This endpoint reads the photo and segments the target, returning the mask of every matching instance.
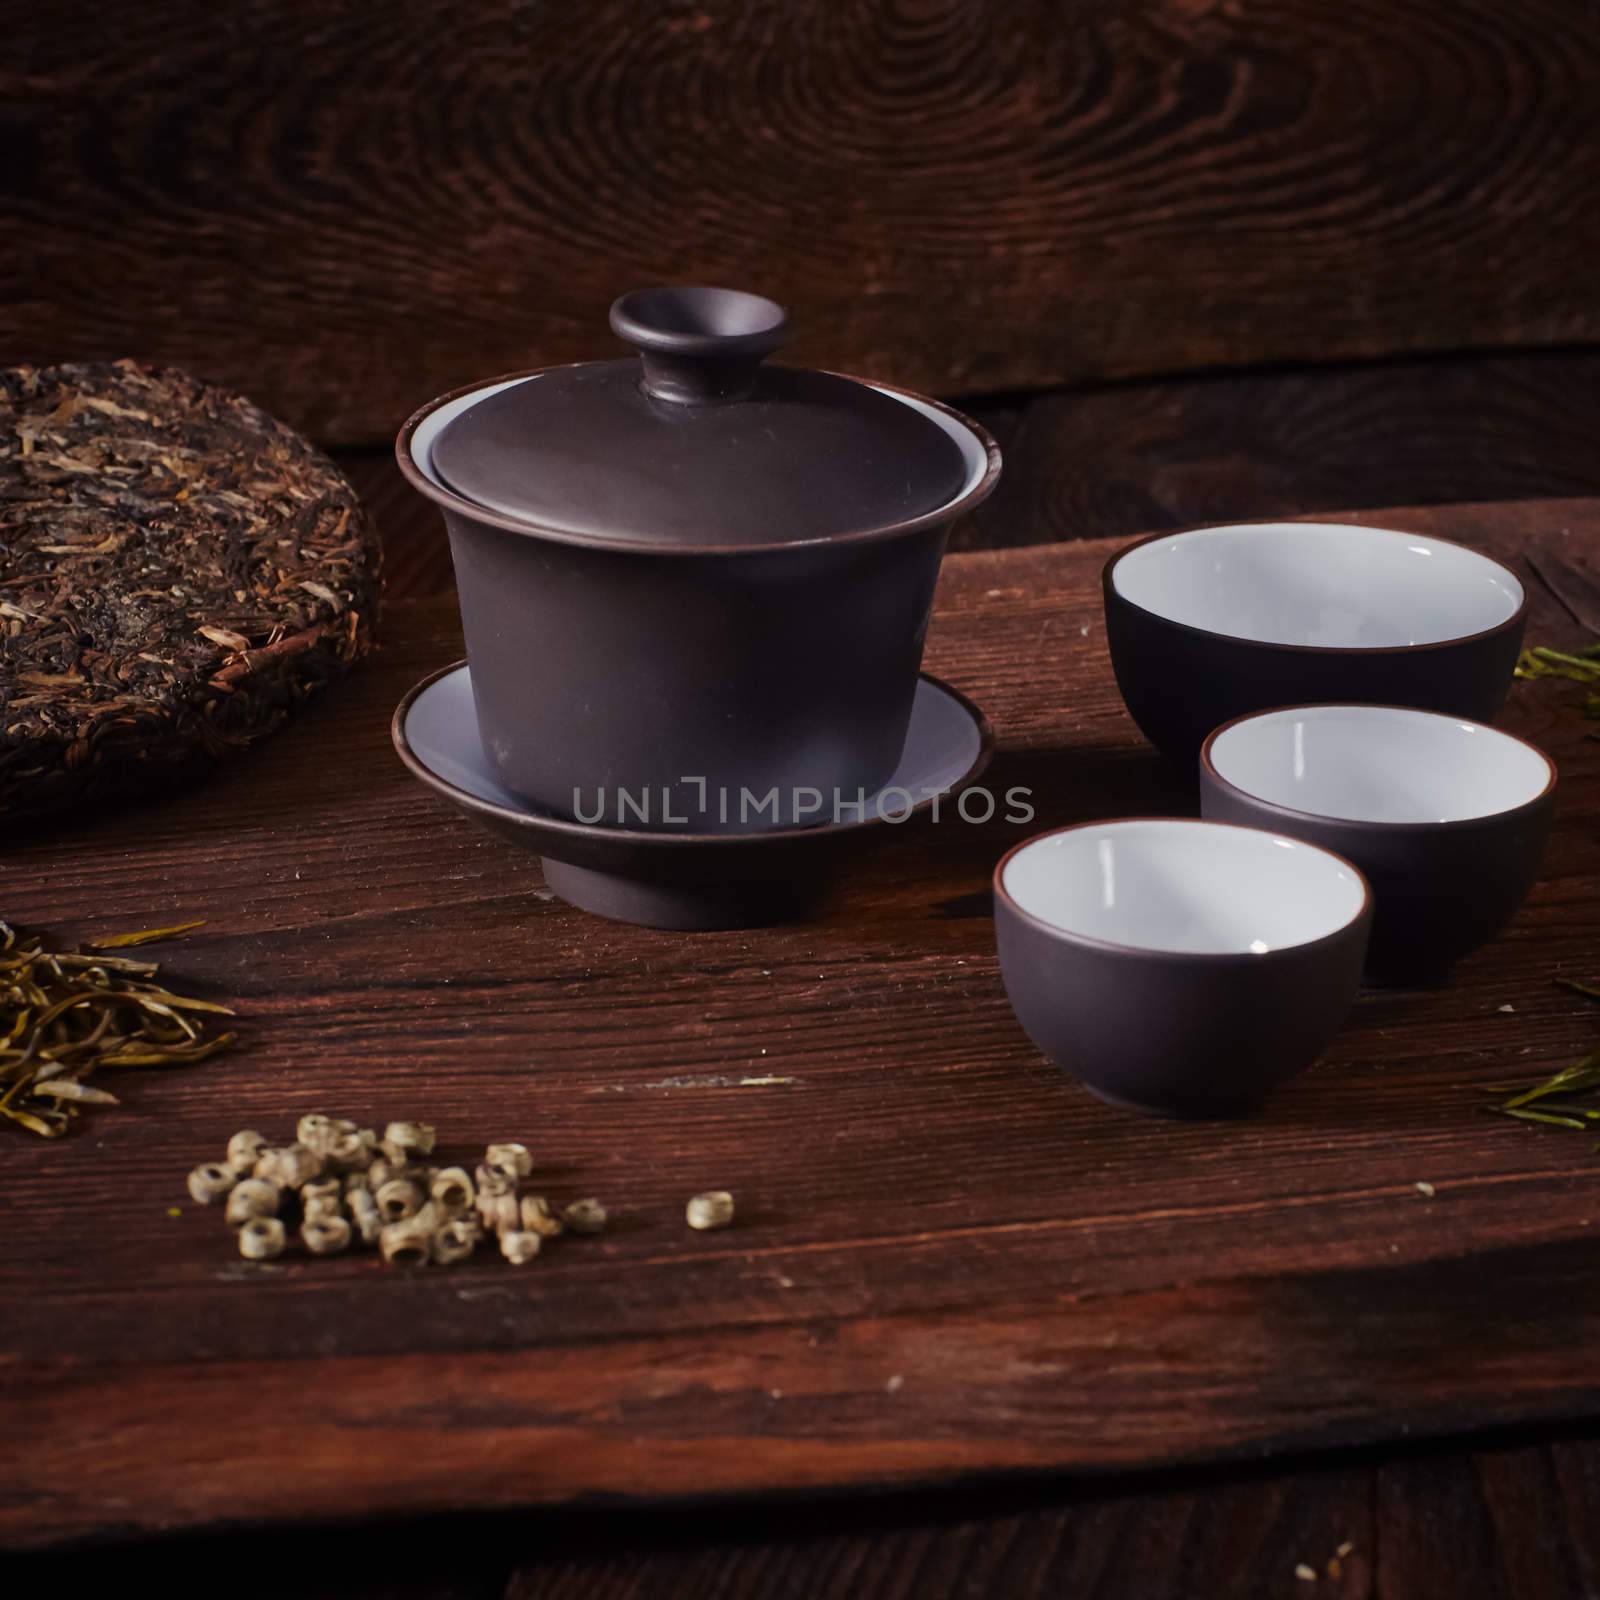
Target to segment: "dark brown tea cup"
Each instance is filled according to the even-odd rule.
[[[1438,981],[1460,957],[1494,937],[1518,909],[1536,880],[1553,813],[1556,771],[1548,757],[1526,741],[1475,722],[1407,708],[1358,705],[1317,705],[1279,709],[1236,720],[1210,735],[1199,758],[1202,815],[1302,839],[1349,858],[1370,881],[1375,905],[1367,967],[1370,978],[1389,983]]]
[[[611,322],[640,358],[534,370],[442,396],[409,419],[397,442],[399,465],[414,487],[441,507],[451,543],[479,729],[499,782],[538,808],[604,825],[696,833],[758,831],[801,824],[819,796],[844,803],[885,783],[900,761],[917,686],[924,636],[949,525],[989,494],[999,474],[999,450],[985,432],[949,408],[897,389],[827,373],[761,365],[785,334],[783,309],[758,296],[723,290],[659,289],[622,297]]]
[[[1108,1102],[1159,1115],[1187,1118],[1240,1114],[1254,1108],[1271,1089],[1311,1065],[1337,1031],[1357,993],[1370,919],[1370,896],[1358,870],[1326,850],[1286,837],[1192,819],[1129,819],[1082,824],[1035,837],[1012,849],[995,868],[994,889],[997,942],[1005,989],[1021,1025],[1043,1053]]]
[[[1139,540],[1113,556],[1102,572],[1108,643],[1117,682],[1130,714],[1150,741],[1168,755],[1191,761],[1212,729],[1250,712],[1288,704],[1338,701],[1412,706],[1488,721],[1499,711],[1509,689],[1525,626],[1525,598],[1521,583],[1507,567],[1450,540],[1351,524],[1261,523],[1196,529]]]

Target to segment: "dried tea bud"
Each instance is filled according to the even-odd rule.
[[[434,1176],[430,1185],[430,1196],[442,1211],[453,1214],[470,1209],[474,1203],[475,1193],[471,1177],[462,1167],[449,1167],[439,1170]]]
[[[388,1180],[374,1192],[380,1214],[386,1223],[394,1223],[414,1216],[420,1209],[425,1198],[421,1186],[408,1178],[396,1177]]]
[[[734,1216],[734,1199],[728,1191],[712,1191],[695,1196],[688,1203],[686,1209],[686,1219],[690,1227],[699,1230],[711,1230],[724,1228],[732,1223]]]
[[[533,1169],[533,1159],[530,1151],[522,1143],[493,1143],[486,1147],[484,1163],[490,1170],[510,1178],[513,1182],[529,1176]]]
[[[30,1091],[36,1096],[58,1101],[67,1101],[78,1104],[120,1105],[117,1097],[108,1091],[67,1078],[52,1078],[34,1079]]]
[[[538,1233],[511,1229],[500,1233],[499,1241],[502,1254],[509,1262],[519,1265],[532,1260],[539,1255],[542,1245],[542,1237]]]
[[[379,1237],[380,1251],[385,1262],[392,1265],[423,1266],[431,1259],[431,1243],[429,1230],[416,1226],[414,1218],[383,1227]]]
[[[301,1239],[310,1253],[316,1255],[329,1255],[342,1252],[348,1248],[351,1240],[350,1224],[338,1215],[313,1217],[308,1215],[301,1228]]]
[[[254,1178],[240,1180],[228,1194],[226,1205],[226,1221],[232,1226],[240,1226],[255,1218],[272,1217],[277,1214],[281,1201],[281,1192],[278,1186],[266,1180]]]
[[[369,1167],[373,1160],[373,1146],[368,1143],[359,1130],[340,1131],[336,1130],[325,1145],[325,1152],[328,1163],[335,1171],[346,1173],[357,1173]]]
[[[227,1163],[241,1176],[247,1176],[253,1172],[256,1162],[268,1147],[268,1143],[262,1135],[252,1130],[240,1130],[230,1138],[227,1148]]]
[[[476,1190],[479,1196],[501,1196],[514,1194],[517,1181],[515,1176],[503,1170],[492,1167],[486,1163],[481,1163],[476,1169],[474,1176]]]
[[[383,1224],[376,1200],[368,1190],[360,1189],[351,1192],[347,1197],[351,1220],[362,1242],[369,1245],[376,1243],[382,1230]]]
[[[296,1189],[322,1175],[325,1163],[323,1157],[299,1143],[264,1152],[258,1160],[254,1175],[277,1183],[282,1187]]]
[[[480,1192],[478,1196],[478,1207],[479,1215],[485,1228],[495,1233],[520,1229],[520,1211],[517,1197],[513,1194],[485,1194]]]
[[[247,1220],[238,1232],[238,1247],[241,1255],[249,1259],[261,1260],[275,1257],[282,1253],[286,1241],[285,1228],[276,1217],[256,1216]]]
[[[597,1234],[604,1230],[607,1220],[607,1209],[597,1198],[585,1198],[573,1202],[564,1208],[561,1215],[566,1227],[579,1234]]]
[[[384,1145],[406,1153],[410,1160],[428,1155],[434,1148],[436,1141],[436,1130],[430,1125],[419,1122],[396,1122],[389,1123],[386,1127],[383,1141]]]
[[[231,1166],[215,1163],[209,1163],[197,1167],[188,1175],[187,1186],[191,1197],[202,1204],[207,1204],[229,1193],[239,1183],[239,1175]]]
[[[310,1113],[300,1117],[295,1131],[298,1143],[312,1150],[325,1153],[327,1146],[335,1131],[333,1119],[321,1113]]]
[[[431,1241],[433,1260],[440,1264],[451,1264],[468,1259],[475,1251],[481,1232],[476,1222],[469,1218],[459,1217],[445,1223],[434,1231]]]
[[[544,1197],[536,1195],[521,1196],[520,1205],[520,1218],[522,1230],[553,1238],[563,1232],[563,1222],[554,1215]]]

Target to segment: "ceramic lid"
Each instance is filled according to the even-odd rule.
[[[958,441],[922,408],[866,384],[824,372],[761,365],[787,335],[784,308],[757,295],[713,288],[658,288],[625,295],[611,307],[611,328],[638,350],[638,357],[555,368],[487,395],[444,426],[432,447],[433,468],[453,491],[487,509],[551,530],[668,546],[778,544],[867,531],[909,521],[957,498],[965,481],[965,463]]]

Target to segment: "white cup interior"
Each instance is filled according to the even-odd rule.
[[[1323,705],[1268,712],[1245,719],[1220,733],[1210,744],[1211,763],[1221,778],[1249,795],[1287,809],[1335,819],[1407,824],[1447,822],[1489,816],[1526,804],[1545,790],[1554,774],[1548,759],[1531,746],[1483,725],[1419,710],[1355,705]]]
[[[1133,820],[1092,824],[1040,837],[1014,853],[1002,871],[1002,888],[1020,909],[1055,928],[1107,944],[1153,951],[1216,954],[1260,954],[1313,941],[1346,926],[1359,915],[1366,895],[1358,873],[1329,851],[1264,831],[1191,820]]]
[[[1166,619],[1211,632],[1258,642],[1329,648],[1389,648],[1437,643],[1483,632],[1509,620],[1523,603],[1523,588],[1513,573],[1493,560],[1458,545],[1397,531],[1340,524],[1262,523],[1193,530],[1148,542],[1128,552],[1112,569],[1112,586],[1126,600]]]

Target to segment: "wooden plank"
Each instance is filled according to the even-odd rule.
[[[1307,507],[1338,509],[1600,494],[1600,463],[1593,444],[1600,431],[1600,350],[1392,362],[1336,368],[1195,375],[1038,395],[995,416],[981,403],[976,412],[1001,438],[1006,468],[997,490],[956,536],[955,547],[983,548],[1113,536],[1210,522],[1296,516]]]
[[[685,938],[599,923],[550,899],[531,860],[462,824],[409,782],[387,748],[386,715],[406,685],[459,648],[448,603],[395,607],[388,650],[247,764],[192,797],[19,843],[7,853],[6,911],[70,937],[203,915],[210,924],[171,955],[173,972],[239,1003],[247,1048],[194,1072],[128,1074],[125,1106],[70,1143],[8,1148],[0,1318],[0,1538],[24,1539],[230,1520],[915,1480],[1015,1467],[1120,1468],[1586,1412],[1600,1402],[1590,1351],[1600,1322],[1600,1170],[1584,1143],[1482,1117],[1483,1085],[1554,1069],[1594,1045],[1594,1008],[1549,979],[1593,967],[1600,860],[1600,749],[1560,685],[1519,686],[1505,722],[1553,751],[1565,785],[1545,877],[1511,930],[1439,991],[1369,993],[1327,1059],[1251,1123],[1171,1126],[1110,1112],[1040,1060],[1010,1017],[998,981],[983,890],[1013,828],[929,829],[895,836],[804,925]],[[620,1226],[520,1274],[493,1262],[412,1279],[364,1259],[241,1265],[213,1212],[168,1213],[186,1171],[240,1125],[274,1129],[317,1105],[373,1120],[418,1113],[464,1153],[491,1136],[525,1132],[548,1164],[554,1192],[604,1194]],[[1159,769],[1120,709],[1104,658],[1095,581],[1107,544],[952,557],[941,591],[928,662],[987,707],[1001,745],[990,782],[1034,787],[1040,827],[1082,816],[1192,806],[1187,779]],[[1534,559],[1569,605],[1594,575],[1600,504],[1588,501],[1383,514]],[[741,1195],[744,1222],[728,1235],[691,1236],[679,1221],[685,1195],[718,1184]],[[1551,587],[1533,582],[1534,633],[1561,641],[1578,631]]]
[[[1279,1],[1246,7],[1159,0],[792,4],[787,0],[597,0],[580,7],[495,0],[386,7],[336,0],[309,14],[292,0],[151,0],[107,31],[89,0],[8,4],[0,88],[11,229],[0,321],[8,361],[135,355],[180,362],[237,388],[327,442],[377,441],[433,393],[492,372],[607,353],[604,308],[615,293],[654,280],[723,281],[766,290],[794,306],[801,335],[792,356],[950,394],[1233,364],[1572,341],[1600,337],[1591,266],[1600,245],[1600,41],[1586,0]]]
[[[1589,1595],[1600,1579],[1600,1445],[1567,1429],[1554,1440],[1481,1442],[1474,1448],[1345,1453],[1339,1460],[1102,1480],[1003,1482],[953,1491],[651,1509],[561,1507],[508,1516],[466,1515],[408,1525],[398,1538],[373,1525],[290,1527],[0,1557],[0,1577],[21,1592],[93,1593],[115,1585],[185,1595],[215,1588],[221,1573],[237,1600],[263,1600],[289,1592],[313,1600],[662,1600],[699,1600],[705,1596],[852,1596],[852,1600],[963,1600],[982,1594],[1036,1600],[1091,1592],[1099,1600],[1191,1600],[1200,1595],[1322,1596],[1342,1600],[1504,1600]]]
[[[1449,1458],[1405,1458],[1389,1463],[1376,1476],[1374,1503],[1378,1523],[1386,1531],[1374,1600],[1453,1600],[1457,1596],[1483,1596],[1487,1600],[1518,1600],[1527,1595],[1587,1596],[1600,1587],[1600,1449],[1591,1441],[1559,1440],[1537,1450],[1481,1452]]]
[[[559,1535],[553,1548],[528,1539],[505,1600],[694,1600],[706,1596],[851,1596],[853,1600],[962,1600],[989,1595],[1025,1600],[1092,1594],[1096,1600],[1194,1600],[1198,1596],[1290,1596],[1302,1592],[1328,1600],[1361,1600],[1370,1594],[1374,1555],[1372,1467],[1344,1465],[1271,1476],[1237,1475],[1204,1486],[1159,1480],[1139,1487],[1053,1488],[1042,1493],[1024,1485],[936,1500],[849,1503],[741,1513],[737,1537],[708,1525],[711,1518],[651,1518],[606,1544]],[[1450,1592],[1450,1600],[1473,1600],[1476,1592],[1468,1584]],[[1316,1588],[1295,1577],[1301,1565],[1317,1572]],[[1416,1590],[1412,1600],[1446,1592]]]

